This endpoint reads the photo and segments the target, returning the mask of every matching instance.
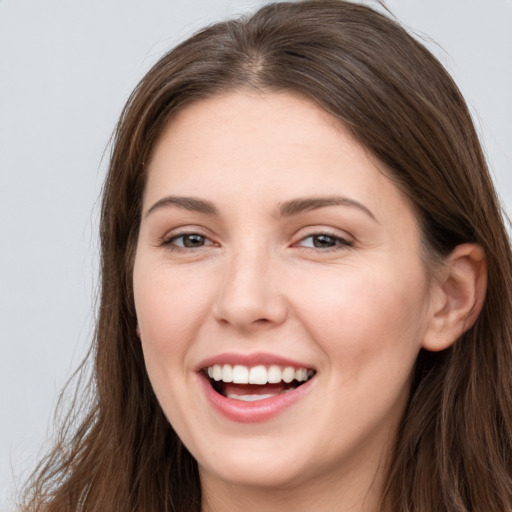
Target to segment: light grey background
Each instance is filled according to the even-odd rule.
[[[0,469],[0,510],[11,510],[10,499],[16,485],[34,465],[36,452],[43,446],[52,411],[59,390],[84,353],[92,331],[97,262],[97,202],[106,164],[101,158],[124,101],[142,75],[164,51],[209,22],[247,11],[266,2],[225,0],[0,0]],[[488,154],[498,189],[510,213],[512,202],[512,0],[386,0],[386,4],[403,23],[417,33],[428,34],[427,44],[453,75],[469,103]]]

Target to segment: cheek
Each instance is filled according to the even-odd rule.
[[[158,264],[150,265],[141,260],[137,267],[137,259],[134,271],[134,295],[137,318],[141,333],[141,343],[148,375],[155,393],[167,417],[175,429],[181,432],[187,432],[187,426],[181,405],[184,399],[189,405],[195,402],[189,395],[190,391],[189,382],[190,376],[188,360],[190,352],[199,331],[203,327],[209,306],[210,296],[206,280],[197,275],[193,276],[188,272],[177,272],[166,265]]]
[[[393,369],[403,372],[405,364],[410,371],[420,347],[425,325],[427,296],[423,272],[419,269],[402,276],[398,268],[391,267],[371,273],[354,268],[344,268],[311,278],[296,280],[299,288],[293,293],[297,297],[308,297],[298,307],[311,336],[323,350],[332,365],[344,367],[341,375],[347,380],[362,371],[376,371],[384,367],[386,373]]]
[[[156,364],[163,361],[174,361],[178,364],[181,360],[179,356],[183,356],[197,332],[204,323],[211,301],[213,285],[204,276],[188,272],[177,272],[164,265],[152,266],[142,263],[134,268],[134,287],[135,305],[138,323],[142,334],[142,342],[147,364],[150,365],[154,358]]]

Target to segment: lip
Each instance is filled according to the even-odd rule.
[[[226,397],[216,392],[213,388],[208,378],[202,371],[207,367],[217,364],[240,364],[245,366],[270,365],[292,366],[298,368],[314,369],[306,364],[286,358],[269,354],[245,354],[225,353],[203,360],[197,367],[197,375],[201,387],[210,405],[218,414],[231,421],[241,423],[254,423],[267,421],[277,416],[296,403],[305,398],[314,384],[315,378],[311,379],[290,391],[257,401],[247,402]]]
[[[206,368],[216,364],[219,365],[227,364],[236,365],[236,364],[250,367],[260,365],[270,366],[268,365],[291,366],[297,368],[305,368],[314,370],[316,369],[308,364],[280,356],[266,353],[241,354],[235,353],[222,353],[206,359],[196,366],[195,370],[199,372]]]

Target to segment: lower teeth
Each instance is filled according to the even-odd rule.
[[[272,394],[252,395],[242,395],[228,394],[227,397],[233,399],[242,401],[249,402],[257,401],[272,397],[277,395]]]
[[[266,394],[253,394],[239,395],[231,393],[224,395],[228,398],[242,401],[251,402],[262,400],[276,396],[280,394],[285,394],[291,391],[296,388],[289,388],[280,393]]]

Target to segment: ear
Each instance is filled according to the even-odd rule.
[[[141,338],[141,333],[139,325],[137,323],[136,328],[136,333],[139,338]]]
[[[466,331],[473,326],[483,306],[487,287],[487,267],[485,253],[479,245],[467,243],[457,246],[446,259],[442,269],[437,277],[437,282],[433,284],[430,322],[424,337],[422,345],[427,351],[438,351],[448,348]]]

